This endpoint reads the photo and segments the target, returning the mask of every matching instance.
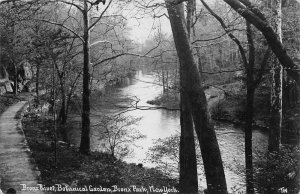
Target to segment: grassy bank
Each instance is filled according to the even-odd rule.
[[[212,118],[218,121],[224,121],[233,123],[237,124],[241,124],[245,123],[246,119],[246,89],[242,82],[235,82],[228,84],[211,87],[205,90],[208,99],[208,103]],[[254,103],[254,125],[263,128],[268,128],[269,124],[270,98],[270,88],[266,84],[262,84],[262,86],[258,87],[255,94]],[[291,106],[287,107],[283,110],[283,127],[285,131],[293,132],[300,128],[300,106]],[[146,102],[153,105],[162,106],[171,109],[179,109],[179,98],[178,94],[169,93],[165,93],[152,100]],[[221,97],[222,93],[224,95]]]
[[[26,138],[41,173],[42,182],[44,185],[51,186],[57,184],[67,184],[73,186],[82,187],[87,185],[91,185],[94,187],[112,188],[113,184],[123,188],[128,188],[132,185],[149,189],[149,186],[153,186],[156,188],[161,188],[166,187],[171,188],[177,186],[177,181],[165,176],[159,171],[153,168],[145,168],[140,164],[128,164],[113,157],[108,154],[94,152],[89,155],[83,155],[78,152],[78,148],[74,147],[62,142],[58,142],[56,149],[57,157],[55,163],[55,149],[53,128],[52,124],[52,120],[46,117],[27,117],[25,115],[22,122]]]
[[[165,107],[169,109],[179,109],[179,102],[180,98],[178,93],[176,92],[166,92],[164,93],[152,100],[147,101],[148,104],[154,105],[161,106]]]

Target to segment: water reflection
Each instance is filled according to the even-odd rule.
[[[116,103],[110,107],[103,107],[104,103],[102,97],[95,95],[97,96],[92,97],[92,102],[93,106],[91,123],[95,123],[100,120],[98,114],[108,114],[124,110],[117,106],[124,105],[128,105],[129,102],[133,102],[145,109],[148,107],[155,107],[146,103],[148,100],[152,100],[162,93],[162,87],[157,84],[154,76],[150,74],[146,75],[139,71],[134,77],[121,79],[118,83],[118,87],[106,93],[111,101],[110,104]],[[135,128],[147,137],[136,142],[137,147],[133,147],[134,151],[134,155],[129,158],[125,158],[125,162],[142,163],[146,166],[151,167],[154,165],[145,160],[147,151],[153,144],[153,140],[160,138],[165,138],[177,133],[180,129],[180,115],[178,111],[169,111],[161,109],[142,110],[134,109],[123,114],[126,116],[143,117]],[[225,168],[225,172],[227,180],[228,188],[236,186],[244,186],[244,166],[245,162],[244,153],[244,133],[241,127],[223,123],[216,123],[216,132]],[[268,138],[267,134],[260,130],[253,130],[253,153],[267,151],[267,146]],[[92,135],[91,142],[92,142],[91,149],[98,149],[101,144],[101,140],[97,134],[98,127],[94,127],[91,131]],[[204,176],[198,176],[202,180],[198,183],[205,188],[205,180]]]
[[[160,109],[156,109],[152,110],[136,110],[126,113],[127,116],[143,117],[136,128],[143,134],[148,137],[135,143],[140,147],[135,148],[134,152],[135,156],[130,158],[125,159],[127,162],[144,163],[144,165],[152,166],[152,164],[148,163],[145,164],[146,152],[153,144],[153,139],[163,138],[167,137],[173,134],[179,130],[179,114],[175,111],[168,111]],[[119,91],[119,95],[138,99],[139,101],[137,105],[147,107],[154,107],[146,102],[149,100],[152,100],[158,96],[162,93],[162,87],[157,84],[154,75],[144,75],[140,70],[133,79],[133,84],[123,88]]]

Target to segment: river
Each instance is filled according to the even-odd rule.
[[[109,107],[102,105],[108,102],[107,97],[105,103],[102,101],[103,97],[98,95],[92,97],[92,124],[98,122],[100,114],[111,114],[123,111],[125,112],[121,115],[135,117],[141,117],[141,120],[133,127],[146,137],[142,139],[135,141],[136,146],[132,146],[133,153],[123,159],[130,163],[141,163],[147,167],[156,166],[148,160],[146,160],[146,155],[150,147],[153,146],[153,142],[159,138],[166,138],[179,132],[180,128],[179,115],[179,111],[170,111],[162,109],[153,109],[154,106],[147,104],[147,100],[152,100],[162,93],[162,87],[156,84],[152,84],[155,82],[155,76],[148,74],[144,74],[140,71],[132,78],[124,78],[118,87],[114,90],[109,91],[106,95],[111,97],[110,102],[111,106]],[[245,184],[244,180],[244,133],[241,127],[232,124],[220,123],[216,123],[216,132],[224,164],[227,183],[230,190],[235,190],[235,188],[244,188]],[[267,147],[267,134],[260,130],[255,129],[253,132],[253,152],[264,152]],[[91,146],[93,150],[101,150],[102,141],[100,140],[97,127],[94,127],[91,131]],[[126,112],[124,108],[120,108],[123,106],[125,107],[129,105],[130,99],[138,100],[137,106],[146,109],[152,109],[150,110],[137,110],[133,108]],[[199,184],[202,189],[206,187],[205,178],[201,168],[199,168]],[[79,135],[77,129],[77,135],[72,132],[72,142],[78,144],[79,140]]]

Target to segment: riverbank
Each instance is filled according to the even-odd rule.
[[[227,122],[240,125],[246,123],[246,89],[241,82],[236,82],[234,83],[216,86],[212,86],[205,90],[207,98],[208,106],[210,110],[212,118],[217,121]],[[270,88],[266,86],[261,86],[257,88],[256,93],[254,100],[254,118],[253,125],[262,129],[268,130],[269,123],[270,97]],[[300,122],[300,107],[296,105],[296,106],[286,108],[283,113],[283,131],[289,133],[284,135],[295,134],[299,134]],[[174,94],[163,94],[152,100],[146,102],[153,105],[164,106],[170,108],[179,108],[179,99],[178,94]]]
[[[164,93],[152,100],[148,100],[147,103],[153,105],[162,106],[167,108],[168,109],[179,109],[179,102],[180,98],[178,92],[174,91],[170,92],[170,91]]]
[[[235,91],[230,90],[231,86],[229,87],[225,88],[225,97],[215,106],[211,112],[213,119],[220,121],[230,122],[236,124],[244,124],[246,121],[246,88],[242,87]],[[263,85],[257,88],[254,99],[254,111],[253,126],[265,130],[269,130],[270,112],[270,88]],[[300,123],[300,108],[299,103],[293,106],[285,106],[283,110],[283,119],[282,124],[283,138],[291,135],[299,135]],[[283,139],[283,143],[285,140]]]
[[[128,164],[105,153],[93,152],[89,155],[83,155],[79,153],[78,148],[63,142],[59,138],[55,151],[55,147],[52,120],[46,116],[31,116],[24,115],[23,122],[24,131],[29,145],[38,166],[41,172],[42,184],[48,186],[52,186],[56,184],[67,185],[74,187],[83,187],[91,185],[95,188],[100,186],[103,188],[114,188],[111,186],[116,185],[120,188],[132,188],[129,186],[134,185],[138,188],[144,187],[149,189],[149,187],[160,188],[166,187],[171,188],[177,188],[178,184],[176,180],[170,178],[165,176],[159,171],[153,168],[145,168],[140,164]]]
[[[168,91],[156,97],[155,99],[146,101],[148,104],[160,106],[165,107],[168,109],[178,109],[179,111],[180,96],[178,92],[176,91]],[[210,87],[204,91],[208,100],[207,101],[209,109],[213,108],[218,103],[224,98],[224,92],[222,88],[222,86],[218,87]]]
[[[208,107],[210,110],[212,118],[217,121],[223,121],[232,123],[237,124],[244,124],[246,115],[245,113],[246,99],[246,91],[241,82],[235,82],[228,84],[208,87],[205,92],[207,99]],[[269,94],[267,88],[260,88],[257,92],[257,96],[255,98],[254,108],[256,109],[254,120],[256,126],[267,128],[269,110],[270,106],[269,101]],[[179,108],[179,99],[178,94],[167,94],[167,93],[159,96],[153,100],[147,101],[147,103],[154,105],[164,106],[168,108]]]
[[[232,91],[232,86],[226,87],[227,94],[225,98],[221,101],[215,109],[213,113],[214,119],[224,121],[228,121],[234,123],[244,124],[246,120],[246,88],[241,85],[239,87],[235,87],[236,89]],[[269,91],[270,91],[268,87],[259,87],[256,91],[254,102],[254,125],[258,127],[264,128],[268,128],[269,117],[270,103],[270,99],[269,101],[270,96]]]

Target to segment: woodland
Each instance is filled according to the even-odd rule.
[[[25,135],[41,173],[42,183],[48,186],[63,182],[68,188],[87,185],[96,185],[108,188],[116,186],[128,188],[134,185],[150,188],[150,193],[163,192],[152,188],[174,188],[168,193],[204,193],[215,194],[238,193],[300,193],[300,150],[299,146],[300,122],[299,92],[300,72],[300,0],[119,0],[0,0],[0,71],[1,113],[21,95],[25,93],[29,102],[22,119]],[[174,115],[178,128],[166,136],[158,134],[147,151],[149,165],[139,162],[129,162],[137,144],[150,139],[139,129],[150,111]],[[159,94],[145,100],[133,91],[131,96],[119,92],[126,91],[137,82],[159,88]],[[152,29],[147,39],[138,42],[131,34],[136,29],[129,24],[133,20],[142,22],[150,18]],[[228,184],[232,178],[228,171],[233,172],[239,176],[237,185]],[[171,31],[163,31],[161,19],[167,20]],[[234,155],[230,144],[239,144],[239,154]],[[156,126],[154,118],[148,115],[148,125]],[[150,77],[150,81],[140,79],[139,74]],[[143,112],[143,116],[131,113],[135,111]],[[150,87],[146,96],[153,91]],[[257,145],[262,136],[263,140]]]

